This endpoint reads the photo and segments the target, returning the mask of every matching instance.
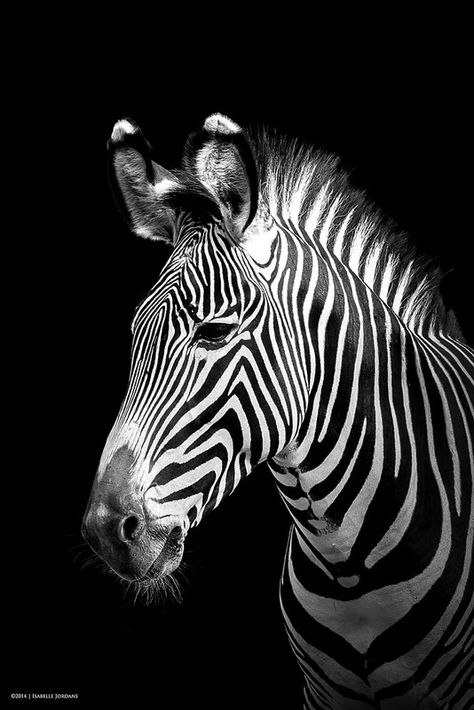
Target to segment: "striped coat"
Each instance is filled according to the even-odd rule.
[[[127,221],[138,236],[170,242],[174,247],[157,283],[135,314],[131,373],[127,394],[105,447],[84,519],[83,532],[90,545],[117,573],[151,597],[160,590],[181,562],[186,534],[209,513],[260,463],[266,461],[293,521],[281,581],[281,607],[290,642],[304,677],[306,708],[467,708],[473,700],[472,676],[473,568],[473,353],[463,340],[454,316],[446,310],[439,293],[439,272],[414,251],[412,244],[351,185],[335,159],[294,142],[260,133],[251,138],[228,118],[215,114],[188,141],[181,170],[167,171],[155,163],[140,131],[129,119],[117,122],[110,143],[112,184]]]

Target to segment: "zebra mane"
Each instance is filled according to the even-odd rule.
[[[411,330],[434,334],[441,332],[457,339],[464,339],[454,313],[446,309],[440,292],[441,270],[434,260],[418,253],[413,239],[371,203],[363,191],[350,184],[349,175],[340,165],[337,157],[314,148],[297,139],[290,139],[267,129],[250,133],[259,170],[260,190],[259,214],[280,214],[321,244],[362,279],[400,318]]]

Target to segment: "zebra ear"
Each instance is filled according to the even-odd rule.
[[[182,187],[176,176],[151,160],[150,147],[138,126],[131,119],[121,119],[115,125],[108,143],[109,155],[109,178],[115,198],[119,208],[133,232],[141,237],[172,242],[174,229],[175,213],[171,206],[171,202],[177,191]]]
[[[197,177],[216,199],[229,229],[240,242],[244,231],[248,227],[256,213],[258,200],[258,191],[257,168],[251,147],[245,134],[239,126],[222,114],[214,114],[207,118],[201,131],[189,136],[185,147],[183,163],[185,169]]]

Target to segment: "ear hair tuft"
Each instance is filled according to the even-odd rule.
[[[119,208],[132,231],[140,237],[171,242],[176,237],[175,230],[178,213],[183,211],[191,213],[199,220],[220,217],[220,211],[216,201],[212,194],[197,178],[183,172],[167,170],[152,160],[151,147],[138,126],[131,119],[123,118],[114,125],[111,137],[108,142],[109,154],[109,172],[110,184]]]
[[[114,126],[112,132],[110,140],[114,143],[118,143],[123,141],[126,136],[132,135],[136,133],[140,130],[136,124],[129,119],[124,118],[117,121]]]
[[[241,127],[229,118],[219,113],[214,113],[206,119],[203,127],[205,131],[211,134],[219,134],[227,136],[240,133],[242,132]]]
[[[256,212],[258,200],[258,179],[256,163],[249,140],[243,130],[229,118],[217,112],[206,119],[202,129],[188,137],[183,158],[184,169],[195,176],[214,197],[219,205],[223,217],[229,231],[235,241],[241,242],[243,233],[250,224]]]

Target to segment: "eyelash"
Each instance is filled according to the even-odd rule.
[[[218,343],[224,341],[227,336],[236,328],[236,324],[222,323],[203,323],[198,325],[195,332],[194,339],[196,341],[204,340],[204,341],[212,343]]]

